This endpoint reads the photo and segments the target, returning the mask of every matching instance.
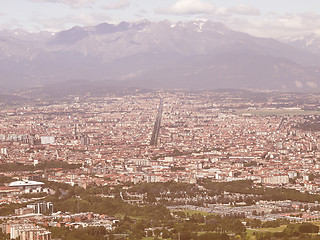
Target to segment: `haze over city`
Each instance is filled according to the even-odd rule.
[[[0,240],[16,239],[27,240],[217,240],[319,240],[320,224],[320,1],[256,0],[158,0],[12,0],[0,2]]]

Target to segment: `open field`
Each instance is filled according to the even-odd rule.
[[[185,209],[187,210],[181,209],[183,210],[175,210],[177,209],[170,211],[172,212],[178,212],[180,211],[185,213],[186,214],[191,215],[199,213],[204,216],[211,215],[213,215],[213,213],[203,212],[204,211],[190,210]]]
[[[282,232],[286,227],[286,225],[281,225],[280,227],[274,228],[261,228],[251,229],[247,229],[247,233],[248,239],[253,240],[255,240],[256,239],[254,235],[254,232],[273,232],[271,233],[278,232]]]

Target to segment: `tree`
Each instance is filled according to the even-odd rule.
[[[180,234],[180,240],[191,240],[192,239],[192,235],[190,231],[186,230],[184,232],[183,230]]]
[[[249,223],[252,228],[260,228],[262,223],[261,220],[257,219],[252,219]]]
[[[161,230],[157,228],[158,229],[156,229],[153,231],[155,236],[160,236],[161,232]]]
[[[150,230],[148,230],[147,233],[147,237],[152,237],[153,236],[153,232]]]
[[[170,237],[170,233],[167,229],[163,229],[162,232],[162,238],[169,238]]]
[[[304,223],[300,225],[298,229],[299,229],[299,232],[304,233],[318,233],[319,231],[319,226],[314,225],[310,223]]]

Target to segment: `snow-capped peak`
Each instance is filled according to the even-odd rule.
[[[309,51],[313,53],[320,54],[320,35],[316,33],[307,33],[303,34],[294,36],[285,37],[279,40],[284,42],[297,48],[301,48]]]

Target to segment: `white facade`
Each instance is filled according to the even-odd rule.
[[[289,183],[289,176],[287,175],[272,175],[274,176],[270,176],[262,177],[261,182],[265,184],[272,184],[276,185],[281,184],[285,184]]]
[[[41,136],[41,144],[51,144],[55,143],[55,137],[53,136]]]

